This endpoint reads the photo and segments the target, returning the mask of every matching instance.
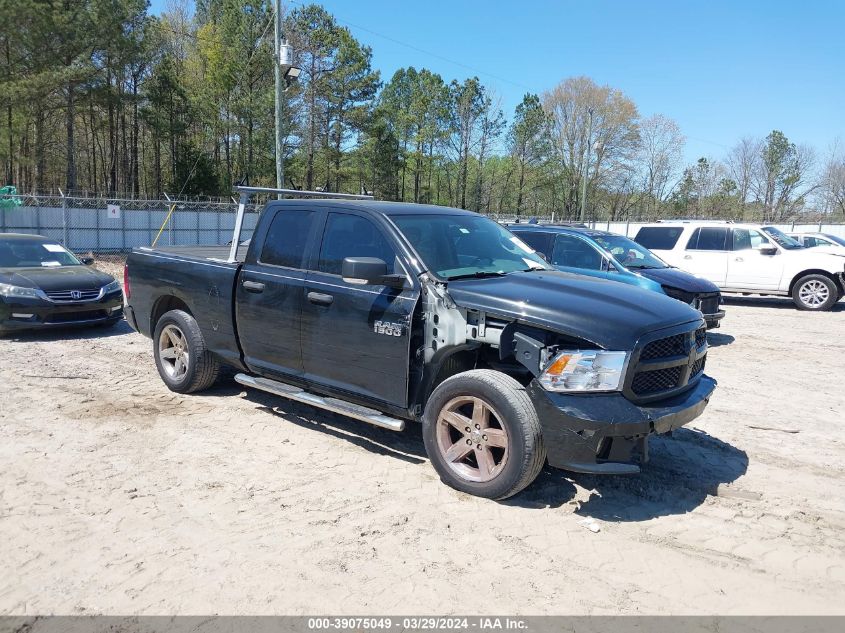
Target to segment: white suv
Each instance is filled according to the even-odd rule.
[[[700,221],[668,221],[643,226],[634,240],[653,251],[670,264],[713,282],[724,292],[733,293],[791,296],[798,309],[817,311],[828,310],[845,294],[845,256],[825,252],[805,247],[773,226]]]

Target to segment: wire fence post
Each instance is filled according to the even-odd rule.
[[[58,189],[62,199],[62,244],[64,247],[69,249],[68,236],[68,228],[67,205],[67,199],[65,195],[61,189]]]

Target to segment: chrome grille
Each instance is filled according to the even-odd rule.
[[[94,289],[92,290],[73,290],[51,291],[46,291],[45,293],[50,300],[58,302],[70,302],[89,301],[97,299],[99,297],[101,290],[99,289]]]
[[[697,348],[702,347],[706,342],[706,328],[701,328],[696,331],[695,336],[695,343]]]

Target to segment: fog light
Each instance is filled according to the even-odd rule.
[[[110,309],[110,312],[113,313],[120,311],[124,307],[121,305],[117,306],[115,306]]]
[[[28,319],[32,318],[35,314],[23,313],[12,313],[11,317],[21,319]]]

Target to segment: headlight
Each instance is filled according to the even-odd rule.
[[[122,290],[121,284],[117,280],[113,280],[113,281],[106,285],[103,289],[103,295],[108,294],[115,291]]]
[[[0,296],[3,296],[13,298],[37,298],[42,299],[46,298],[41,289],[21,287],[8,284],[0,283]]]
[[[540,375],[539,382],[548,391],[575,392],[620,391],[624,378],[624,371],[628,354],[620,351],[587,350],[561,351],[556,355]]]

